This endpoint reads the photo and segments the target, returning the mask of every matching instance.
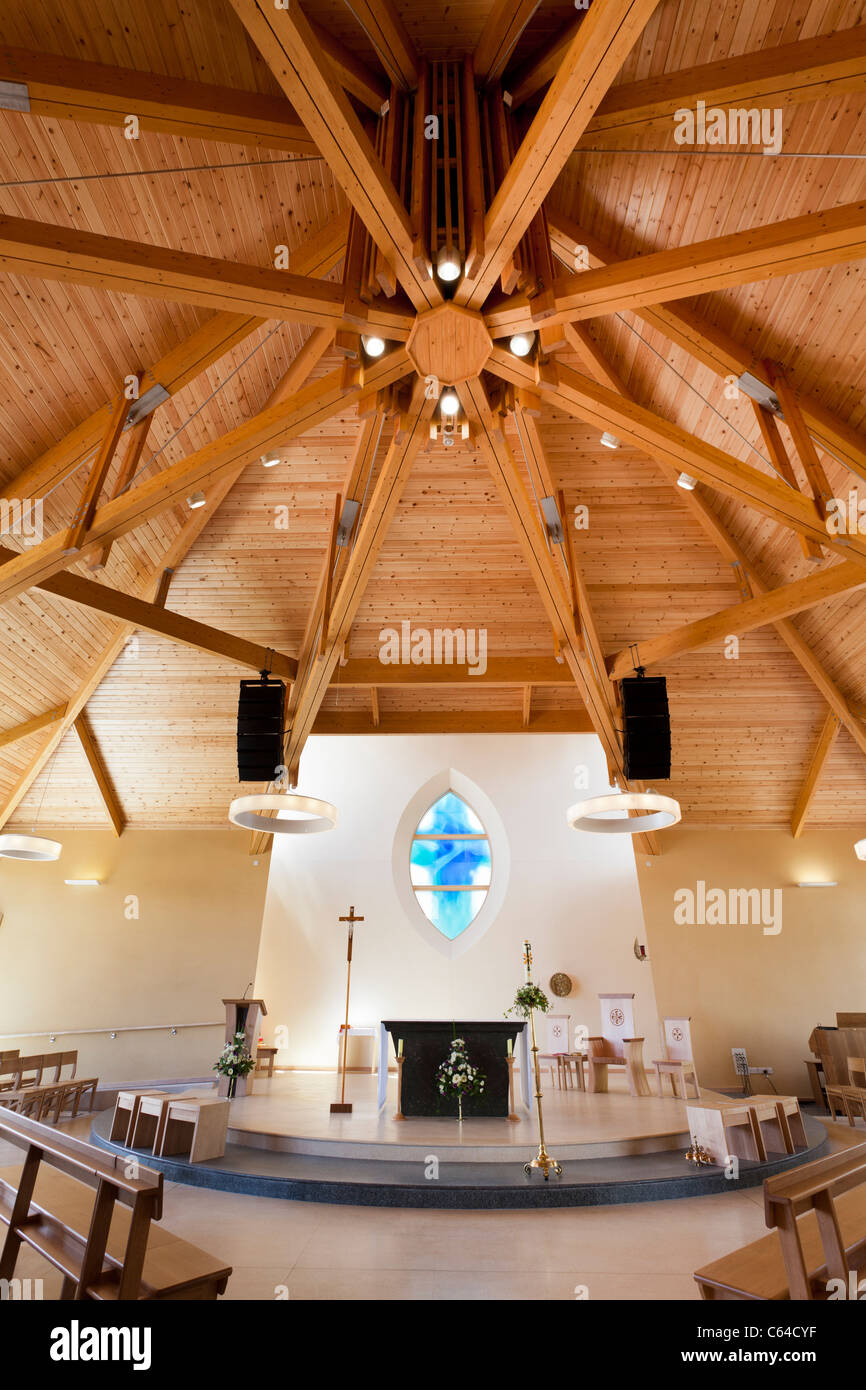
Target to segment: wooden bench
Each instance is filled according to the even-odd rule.
[[[847,1292],[851,1272],[855,1274],[866,1266],[866,1143],[764,1181],[765,1221],[771,1233],[703,1267],[693,1275],[705,1300],[822,1300],[828,1298],[828,1280],[841,1279]]]
[[[40,1084],[2,1093],[2,1104],[18,1113],[40,1121],[52,1118],[54,1123],[58,1123],[62,1112],[68,1108],[73,1119],[77,1116],[84,1096],[89,1093],[90,1097],[89,1112],[93,1111],[98,1078],[86,1078]]]
[[[139,1166],[137,1178],[128,1177],[129,1155],[113,1157],[99,1149],[0,1107],[0,1138],[26,1151],[23,1167],[0,1168],[0,1222],[8,1227],[0,1256],[0,1279],[12,1279],[22,1243],[30,1246],[56,1267],[64,1277],[60,1298],[104,1301],[213,1299],[224,1292],[232,1268],[159,1226],[163,1199],[163,1175]]]

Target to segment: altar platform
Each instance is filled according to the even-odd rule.
[[[731,1182],[718,1167],[694,1169],[683,1160],[689,1141],[684,1103],[671,1097],[631,1097],[621,1077],[611,1077],[611,1091],[599,1095],[546,1088],[543,1096],[546,1146],[563,1166],[563,1177],[526,1176],[521,1165],[537,1153],[537,1119],[521,1110],[518,1123],[496,1118],[456,1120],[443,1118],[394,1119],[394,1082],[390,1081],[385,1109],[378,1110],[375,1075],[353,1074],[347,1078],[347,1099],[353,1103],[352,1115],[329,1114],[336,1083],[334,1074],[294,1072],[256,1078],[254,1094],[231,1101],[227,1151],[223,1158],[194,1165],[181,1158],[159,1159],[144,1150],[130,1151],[108,1141],[111,1112],[96,1115],[91,1133],[94,1142],[117,1153],[135,1152],[141,1161],[164,1172],[170,1181],[256,1195],[315,1202],[404,1207],[483,1209],[600,1205],[670,1199],[759,1185],[768,1175],[819,1156],[827,1143],[822,1123],[804,1115],[809,1147],[793,1156],[772,1154],[764,1164],[741,1159],[739,1179]]]

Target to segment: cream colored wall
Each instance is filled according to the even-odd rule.
[[[650,968],[634,959],[633,942],[644,930],[633,852],[628,837],[579,834],[567,826],[566,810],[579,796],[574,787],[576,765],[588,767],[588,795],[608,789],[601,744],[591,735],[324,737],[310,739],[301,768],[301,790],[336,803],[340,815],[337,828],[323,835],[275,837],[255,988],[270,1008],[264,1031],[269,1042],[286,1029],[279,1064],[334,1067],[346,991],[346,930],[337,920],[352,905],[366,920],[356,929],[352,975],[351,1022],[376,1025],[382,1018],[437,1019],[501,1019],[523,977],[522,941],[531,938],[535,959],[534,978],[546,988],[554,971],[568,972],[576,982],[572,996],[555,1002],[555,1009],[595,1033],[601,1025],[598,992],[634,991],[637,1026],[651,1038],[657,1037],[657,1011]],[[487,932],[461,955],[451,960],[412,926],[395,884],[392,854],[398,824],[418,790],[449,767],[469,778],[490,802],[502,824],[510,852],[510,875],[503,905]],[[408,850],[400,868],[408,881]]]
[[[709,1085],[735,1085],[730,1048],[745,1045],[751,1065],[773,1065],[775,1083],[780,1093],[811,1095],[803,1059],[809,1056],[808,1037],[816,1023],[834,1024],[836,1011],[866,1011],[866,865],[855,858],[852,844],[865,830],[806,830],[799,841],[783,830],[734,831],[691,830],[680,826],[659,836],[665,852],[652,860],[639,859],[638,871],[660,1014],[691,1015],[694,1052],[700,1078]],[[676,925],[674,918],[674,892],[685,887],[695,891],[698,879],[708,887],[781,889],[782,929],[777,935],[764,935],[761,925]],[[802,880],[837,880],[836,888],[796,888]],[[755,1089],[769,1089],[759,1077]]]
[[[97,1075],[105,1082],[207,1076],[222,1045],[224,1026],[182,1030],[173,1039],[167,1031],[172,1024],[215,1022],[225,1017],[221,997],[241,993],[253,977],[268,870],[266,857],[256,867],[248,852],[248,835],[237,830],[125,831],[119,840],[106,830],[62,830],[63,853],[55,864],[0,860],[0,1049],[16,1048],[22,1053],[79,1049],[79,1076]],[[17,1035],[42,1030],[103,1029],[161,1024],[161,1031],[94,1035],[23,1038]],[[104,880],[99,888],[66,887],[63,878],[95,877]],[[138,899],[138,920],[128,918],[132,895]]]

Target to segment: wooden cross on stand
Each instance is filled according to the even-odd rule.
[[[342,1070],[341,1101],[330,1104],[330,1113],[352,1113],[352,1104],[345,1102],[346,1067],[349,1023],[349,998],[354,925],[365,920],[363,916],[355,916],[353,904],[351,905],[349,914],[340,917],[339,922],[348,922],[346,1012],[345,1023],[343,1031]]]

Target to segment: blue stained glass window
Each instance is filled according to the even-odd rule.
[[[492,861],[490,845],[482,823],[470,806],[459,795],[449,791],[437,800],[423,816],[413,838],[410,859],[411,880],[419,905],[430,922],[451,941],[469,926],[483,906],[491,880]]]

